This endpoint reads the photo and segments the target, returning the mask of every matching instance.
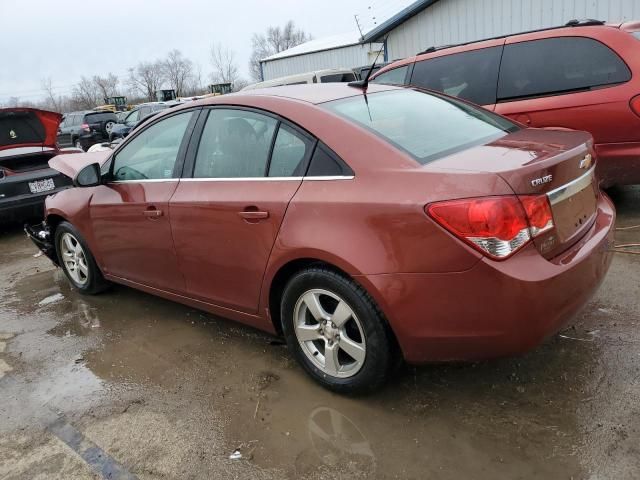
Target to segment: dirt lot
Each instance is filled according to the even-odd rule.
[[[640,478],[640,255],[616,253],[610,273],[597,296],[567,329],[524,357],[476,364],[406,368],[381,392],[368,398],[342,398],[312,384],[278,341],[252,330],[124,287],[117,287],[98,297],[84,297],[71,290],[62,273],[41,256],[18,228],[5,228],[0,235],[0,478],[101,478],[322,478],[499,479],[503,478],[610,479]],[[619,211],[618,227],[640,224],[640,186],[612,191]],[[617,243],[640,242],[640,229],[617,231]],[[242,458],[229,459],[236,449]]]

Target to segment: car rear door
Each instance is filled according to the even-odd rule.
[[[289,202],[299,187],[314,145],[314,140],[301,131],[276,117],[248,109],[222,107],[209,109],[206,118],[202,118],[200,140],[191,143],[185,169],[193,174],[181,180],[170,202],[170,216],[176,249],[189,296],[224,307],[248,313],[257,312],[263,275],[274,243]]]
[[[631,73],[622,59],[606,45],[592,38],[573,36],[560,36],[551,38],[535,38],[524,41],[522,37],[514,37],[507,40],[501,64],[498,86],[496,112],[502,114],[531,127],[563,127],[589,131],[597,143],[630,140],[619,136],[624,130],[619,127],[627,123],[629,97],[624,88],[619,86],[631,79]]]
[[[109,182],[96,188],[90,203],[90,211],[95,239],[104,273],[158,289],[180,293],[184,291],[184,281],[179,268],[169,221],[169,201],[176,189],[182,170],[184,155],[199,110],[187,110],[164,117],[138,133],[117,150],[111,160]]]

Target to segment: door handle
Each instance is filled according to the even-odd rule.
[[[264,220],[265,218],[269,218],[269,212],[262,212],[258,210],[246,210],[242,212],[238,212],[238,216],[239,215],[246,220]]]
[[[163,211],[154,207],[150,207],[142,212],[144,216],[150,219],[156,219],[162,216],[163,215]]]

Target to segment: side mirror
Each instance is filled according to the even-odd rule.
[[[73,181],[73,185],[76,187],[89,187],[96,186],[101,184],[101,169],[99,163],[93,163],[82,168],[77,174]]]

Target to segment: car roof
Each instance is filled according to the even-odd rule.
[[[460,43],[448,45],[432,46],[413,55],[393,62],[385,66],[373,74],[372,78],[399,67],[412,64],[419,61],[457,53],[489,47],[503,45],[508,39],[518,39],[522,37],[522,42],[534,38],[551,38],[563,36],[585,36],[596,35],[596,32],[620,30],[621,23],[609,23],[601,21],[587,19],[585,20],[573,20],[564,25],[512,33]]]
[[[363,94],[363,89],[356,87],[352,87],[344,82],[338,82],[334,83],[289,85],[248,90],[220,96],[211,97],[185,104],[185,107],[199,105],[232,104],[239,99],[249,100],[253,97],[268,97],[288,99],[305,102],[311,104],[318,104],[349,97],[352,97]],[[401,89],[402,87],[378,84],[369,84],[367,91],[368,94],[391,90]]]

